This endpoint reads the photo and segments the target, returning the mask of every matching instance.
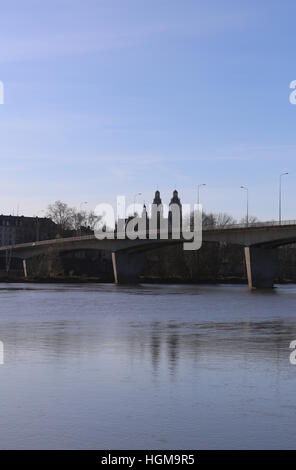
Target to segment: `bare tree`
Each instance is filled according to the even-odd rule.
[[[214,219],[215,217],[215,225],[220,227],[224,227],[229,225],[233,225],[236,224],[236,220],[230,215],[226,213],[217,213],[219,214],[215,214]]]
[[[87,223],[91,230],[95,230],[94,229],[98,223],[99,223],[102,218],[102,216],[100,216],[96,215],[94,211],[90,211],[88,214],[87,219]]]
[[[207,214],[203,212],[202,216],[202,220],[203,226],[209,227],[214,226],[216,225],[215,216],[215,215],[211,213]]]
[[[254,224],[260,222],[258,218],[256,216],[252,216],[248,215],[248,221],[246,215],[245,217],[241,219],[240,223],[243,224],[247,224],[247,222],[250,226],[250,224]]]
[[[76,230],[77,234],[81,232],[82,227],[87,228],[94,230],[96,224],[100,221],[102,217],[95,214],[94,211],[86,212],[88,211],[79,211],[75,208],[70,206],[62,201],[58,200],[53,204],[49,205],[47,211],[47,217],[54,221],[58,226],[62,233],[68,230]]]
[[[80,228],[83,227],[87,227],[87,223],[88,217],[87,212],[83,211],[76,211],[76,209],[74,207],[72,210],[72,223],[73,227],[77,232],[82,229]]]
[[[208,214],[203,212],[202,217],[202,221],[203,227],[213,227],[217,226],[222,227],[235,224],[236,220],[230,215],[226,213],[217,213],[219,214],[208,213]],[[190,221],[191,231],[193,228],[193,214],[191,214],[190,217]]]
[[[55,222],[59,227],[62,232],[69,230],[73,228],[73,209],[63,202],[57,199],[54,204],[50,204],[47,209],[47,213],[46,216]]]

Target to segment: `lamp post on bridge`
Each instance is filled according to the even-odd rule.
[[[282,220],[282,177],[287,175],[290,173],[286,172],[281,174],[280,173],[279,182],[279,224],[281,224]]]
[[[82,213],[82,207],[83,205],[87,205],[89,203],[86,201],[82,201],[80,204],[80,208],[79,215],[83,214]],[[80,222],[80,227],[79,232],[80,238],[82,235],[81,224]]]
[[[247,200],[246,215],[246,224],[248,227],[249,223],[249,191],[247,187],[243,186],[241,186],[241,190],[242,189],[246,191]]]
[[[40,214],[46,211],[42,210],[39,210],[37,213],[36,218],[36,241],[39,241],[39,234],[40,236],[39,229],[39,219],[38,214]]]

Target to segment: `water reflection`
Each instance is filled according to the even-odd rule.
[[[86,354],[94,360],[103,352],[116,357],[119,351],[132,361],[138,358],[146,361],[150,357],[153,372],[157,373],[161,364],[166,363],[171,374],[175,374],[179,361],[192,361],[196,364],[206,356],[209,359],[221,356],[238,358],[244,355],[251,356],[256,356],[256,360],[273,362],[282,355],[286,357],[289,353],[289,343],[296,338],[296,322],[291,320],[220,322],[160,322],[129,322],[116,324],[104,321],[102,325],[98,322],[94,322],[92,318],[88,325],[86,319],[42,321],[31,319],[25,322],[23,318],[15,321],[1,321],[0,338],[5,344],[7,361],[18,361],[27,357],[30,361],[32,355],[36,354],[45,361],[62,361],[71,358],[77,359]]]
[[[161,342],[161,338],[159,330],[159,325],[161,325],[157,322],[153,322],[151,326],[151,340],[150,344],[151,350],[151,357],[153,370],[156,372],[158,368],[158,365],[160,360]]]
[[[294,433],[294,392],[296,384],[296,370],[289,362],[289,343],[296,338],[295,286],[278,289],[277,293],[252,295],[242,287],[149,286],[118,289],[113,286],[34,286],[29,288],[0,286],[0,338],[5,344],[5,365],[0,367],[0,421],[6,425],[6,433],[0,431],[0,438],[3,448],[11,448],[17,444],[19,448],[87,448],[174,447],[230,448],[292,446]]]

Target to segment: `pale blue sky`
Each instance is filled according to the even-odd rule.
[[[116,194],[125,194],[131,202],[135,193],[141,191],[145,200],[150,200],[157,186],[166,202],[175,186],[185,202],[194,202],[197,183],[208,183],[201,192],[205,211],[228,212],[239,218],[245,214],[245,196],[239,186],[248,185],[250,192],[250,212],[263,219],[277,218],[278,174],[288,170],[292,174],[285,178],[283,189],[283,219],[296,218],[295,197],[296,169],[296,107],[289,103],[289,83],[296,78],[295,45],[295,2],[266,0],[203,0],[43,0],[11,0],[1,3],[0,28],[0,77],[5,87],[5,104],[0,106],[1,212],[12,213],[19,204],[21,214],[33,215],[55,200],[60,199],[79,207],[81,201],[88,201],[90,209],[100,202],[113,202]]]

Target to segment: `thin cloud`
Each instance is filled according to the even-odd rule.
[[[123,20],[120,26],[109,21],[104,27],[99,21],[96,28],[90,26],[86,29],[54,29],[43,31],[33,29],[31,32],[18,30],[15,35],[12,25],[11,32],[0,34],[0,43],[6,47],[0,47],[0,63],[10,62],[55,59],[67,56],[79,56],[87,54],[97,54],[104,51],[108,51],[139,47],[147,44],[156,43],[163,38],[191,38],[206,37],[222,33],[228,30],[244,28],[251,11],[233,12],[222,12],[217,8],[214,13],[200,7],[193,11],[192,19],[185,15],[177,20],[173,16],[162,19],[152,19],[148,21],[127,22]]]

